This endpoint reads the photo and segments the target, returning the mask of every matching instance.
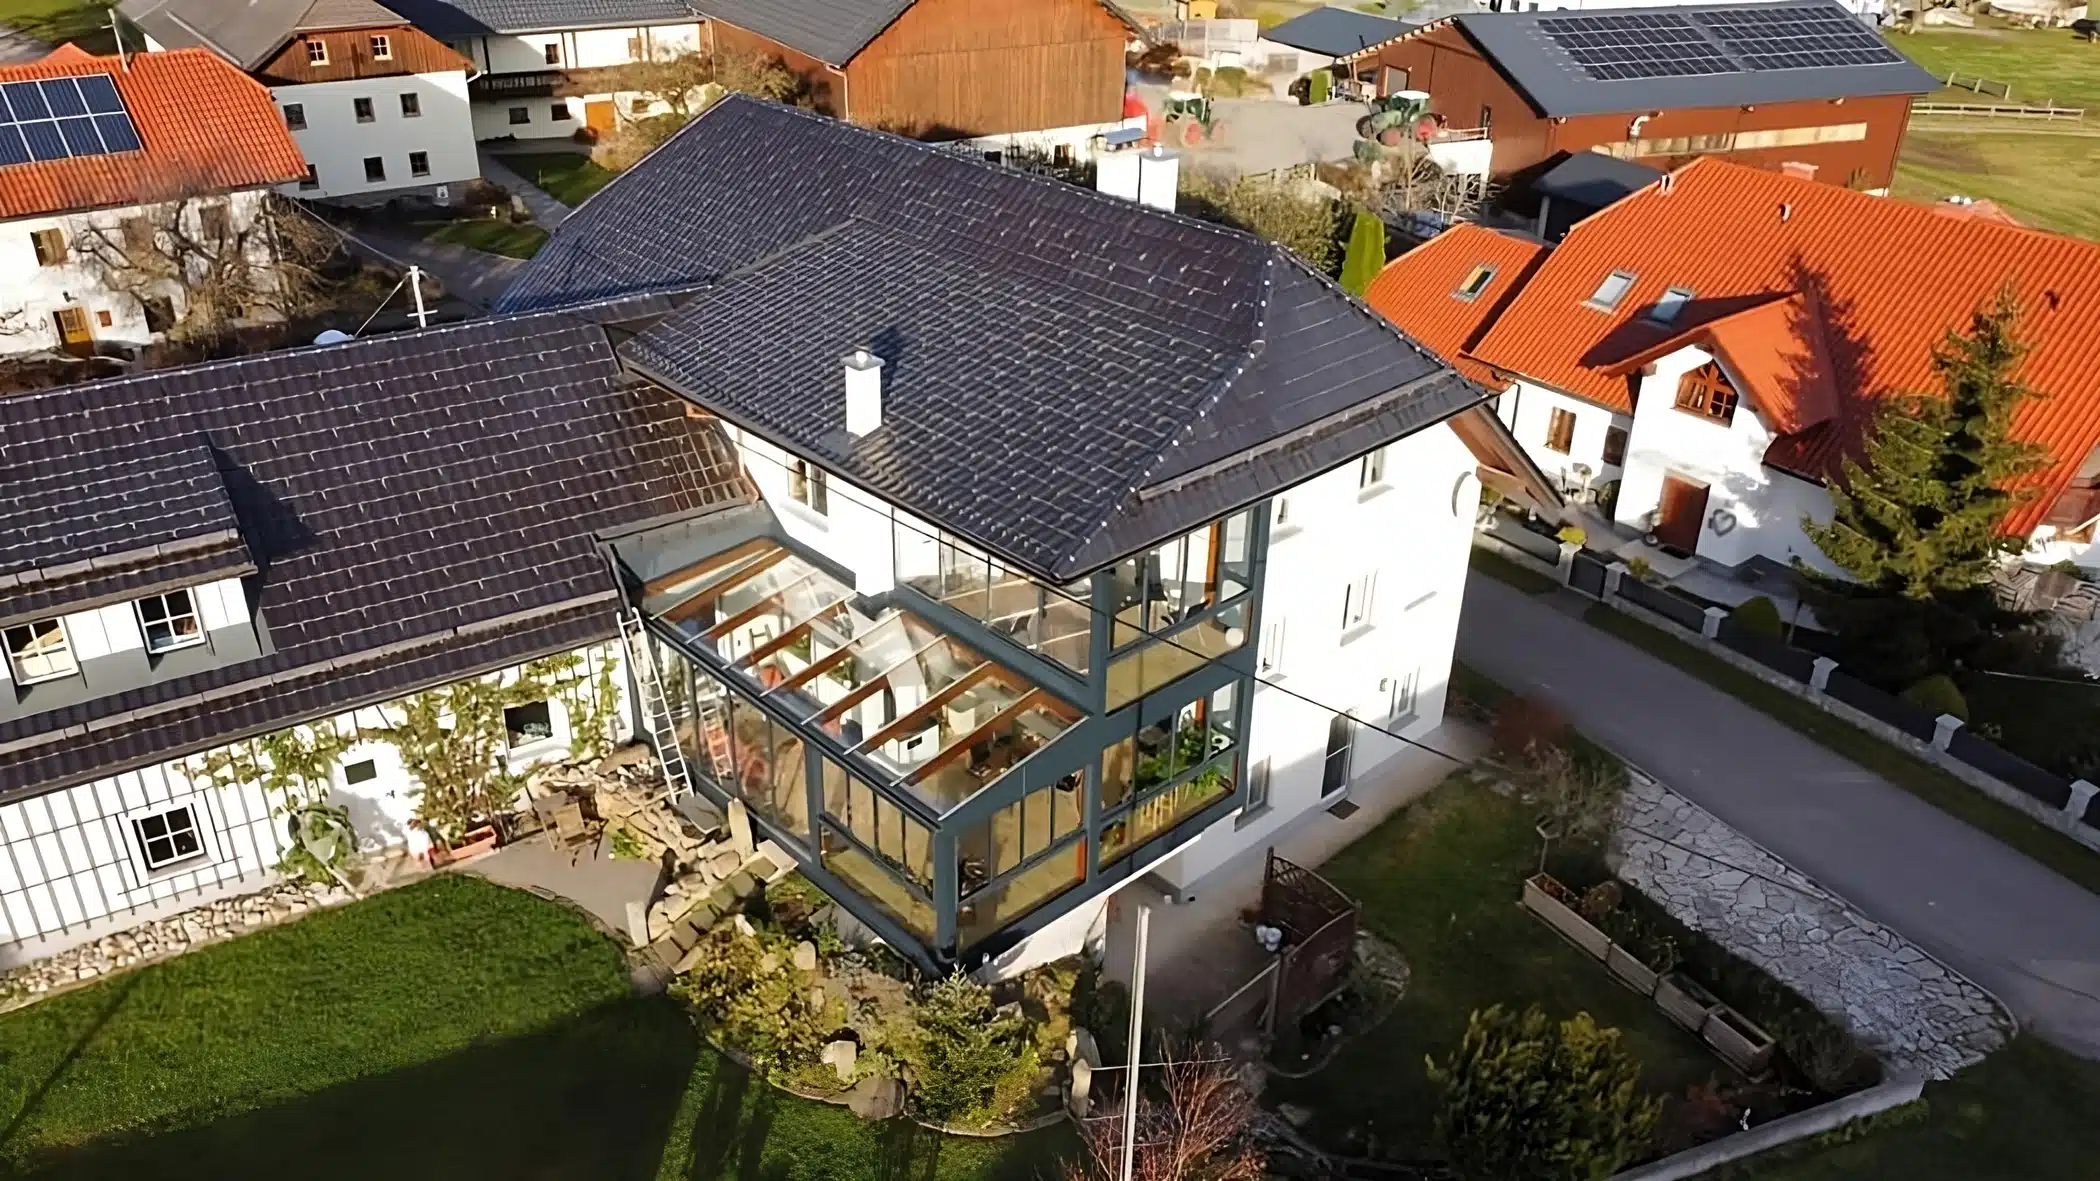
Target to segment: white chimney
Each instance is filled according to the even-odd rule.
[[[1104,150],[1096,154],[1097,191],[1126,200],[1139,201],[1141,180],[1139,159],[1142,153],[1136,150]]]
[[[1178,188],[1179,160],[1177,155],[1157,145],[1138,156],[1138,190],[1135,198],[1142,204],[1170,213],[1175,212]]]
[[[855,438],[863,437],[882,425],[882,376],[883,360],[864,347],[857,349],[843,359],[846,397],[846,429],[849,436]]]

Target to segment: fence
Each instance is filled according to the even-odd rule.
[[[2010,100],[2012,89],[2010,83],[1992,80],[1978,76],[1964,76],[1956,72],[1949,72],[1945,85],[1950,89],[1966,89],[1976,93],[1993,95],[2001,99]]]
[[[2000,118],[2052,121],[2056,120],[2083,121],[2084,108],[2057,107],[2052,104],[2041,106],[2013,104],[1973,104],[1919,103],[1912,106],[1913,117]]]
[[[1556,551],[1550,559],[1526,540],[1540,535],[1499,519],[1479,535],[1480,543],[1527,566],[1551,561],[1555,579],[1574,590],[1677,634],[1732,664],[1938,766],[2005,803],[2025,811],[2100,850],[2100,787],[2052,772],[1961,728],[1959,720],[1942,717],[1840,671],[1836,662],[1737,624],[1724,609],[1675,590],[1640,582],[1625,565],[1544,538]]]

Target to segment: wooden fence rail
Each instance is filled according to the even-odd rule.
[[[1992,94],[2001,99],[2010,100],[2012,84],[1976,76],[1963,76],[1956,72],[1950,72],[1945,83],[1947,87],[1965,89],[1982,94]]]
[[[2081,121],[2085,115],[2084,109],[2049,106],[1993,104],[1917,103],[1912,106],[1912,115],[1922,117],[1994,118],[2054,121]]]

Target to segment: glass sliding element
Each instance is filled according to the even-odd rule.
[[[1091,581],[1082,580],[1059,587],[1041,583],[1008,568],[978,548],[953,535],[900,515],[893,527],[893,550],[899,583],[987,625],[1026,650],[1039,653],[1082,675],[1088,671],[1091,618]]]
[[[1237,781],[1236,686],[1226,686],[1205,699],[1189,703],[1169,718],[1148,727],[1108,748],[1103,757],[1101,808],[1103,816],[1101,861],[1105,865],[1233,792]]]
[[[1235,651],[1245,642],[1246,604],[1243,600],[1213,615],[1206,617],[1112,660],[1108,669],[1107,708],[1113,711]],[[1119,617],[1116,627],[1119,634],[1125,626]]]
[[[932,886],[932,832],[866,781],[828,757],[822,760],[824,819],[819,855],[823,865],[920,937],[931,942],[935,935],[935,919],[930,893]]]

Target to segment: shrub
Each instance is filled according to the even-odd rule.
[[[1572,544],[1580,547],[1586,545],[1587,539],[1587,530],[1577,525],[1568,525],[1560,529],[1555,535],[1557,541],[1568,544]]]
[[[1341,207],[1337,201],[1304,195],[1288,187],[1258,180],[1224,178],[1183,170],[1179,191],[1188,215],[1238,228],[1293,249],[1317,270],[1330,273],[1335,263],[1337,231],[1341,220]]]
[[[746,936],[727,924],[712,929],[702,940],[704,951],[693,970],[673,985],[670,992],[706,1020],[724,1043],[744,1053],[762,1070],[789,1069],[813,1059],[821,1046],[824,1016],[812,1002],[807,980],[792,965],[792,941],[764,933]]]
[[[1436,1120],[1437,1135],[1457,1175],[1470,1181],[1587,1181],[1609,1177],[1651,1144],[1659,1103],[1639,1091],[1639,1065],[1619,1046],[1619,1030],[1598,1027],[1585,1012],[1555,1024],[1536,1006],[1516,1015],[1498,1005],[1472,1013],[1462,1041],[1444,1062],[1427,1061],[1429,1076],[1443,1094]]]
[[[1495,747],[1499,753],[1529,761],[1536,760],[1549,750],[1564,745],[1570,736],[1569,722],[1552,705],[1529,698],[1518,697],[1505,702],[1496,710],[1492,730]]]
[[[1934,674],[1915,683],[1900,694],[1902,699],[1936,715],[1951,715],[1965,722],[1969,720],[1969,709],[1965,698],[1952,679],[1943,674]]]
[[[1327,70],[1318,70],[1309,75],[1307,83],[1307,100],[1310,105],[1320,105],[1330,100],[1332,93],[1332,76]]]
[[[1784,640],[1784,624],[1777,606],[1766,596],[1756,596],[1738,605],[1731,610],[1729,617],[1740,628],[1751,633],[1777,640]]]
[[[989,1122],[1026,1092],[1037,1065],[1024,1020],[1001,1014],[992,1002],[990,990],[957,971],[925,991],[913,1013],[917,1031],[905,1041],[904,1059],[913,1069],[912,1105],[922,1114],[937,1121],[974,1124]]]

